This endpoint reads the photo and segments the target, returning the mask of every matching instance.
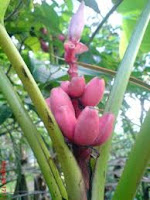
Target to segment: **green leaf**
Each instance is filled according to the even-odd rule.
[[[98,7],[97,2],[94,0],[90,1],[92,0],[84,0],[86,6],[87,6],[93,9],[95,12],[100,13],[100,11]],[[77,0],[81,2],[83,0]]]
[[[11,0],[0,0],[0,22],[3,23],[5,13],[10,1]]]
[[[122,57],[123,56],[127,46],[133,30],[136,24],[137,18],[138,20],[139,15],[136,15],[136,18],[135,16],[125,17],[123,20],[123,26],[122,24],[123,31],[121,37],[120,45],[119,47],[120,57]],[[142,43],[140,49],[140,53],[146,53],[150,51],[150,36],[149,38],[150,32],[150,23],[145,33],[145,35]]]
[[[37,37],[28,37],[25,41],[25,43],[29,48],[35,52],[40,50],[40,43]]]
[[[6,105],[2,105],[1,107],[0,105],[0,124],[2,124],[6,119],[7,121],[7,117],[8,119],[12,114],[12,112],[10,108]]]
[[[117,10],[119,12],[123,14],[125,14],[129,12],[136,11],[134,10],[139,10],[141,12],[146,4],[147,2],[147,0],[141,0],[143,1],[139,0],[136,0],[132,1],[128,0],[124,0],[120,5]],[[117,3],[117,2],[116,0],[112,0],[113,3]]]
[[[136,0],[132,2],[130,0],[126,0],[121,3],[122,4],[118,7],[117,11],[121,14],[123,15],[122,25],[122,29],[121,40],[119,50],[121,59],[123,56],[125,51],[134,28],[139,17],[143,9],[147,2],[147,0]],[[142,53],[146,53],[150,51],[150,36],[149,38],[150,32],[150,23],[147,29],[142,43],[140,48],[140,52]],[[116,3],[116,0],[112,0],[113,3]]]
[[[115,199],[122,200],[126,200],[126,199],[130,200],[134,199],[135,194],[137,190],[137,188],[143,175],[147,165],[148,165],[150,158],[150,144],[149,146],[150,136],[149,132],[150,128],[150,122],[149,124],[150,118],[150,109],[147,113],[147,115],[141,127],[141,129],[138,135],[135,143],[130,153],[127,161],[122,175],[114,195],[113,200],[117,200]],[[133,172],[134,170],[134,174]]]
[[[67,6],[69,10],[73,10],[73,2],[71,1],[67,1],[69,0],[65,1],[65,3]]]
[[[48,5],[47,3],[43,2],[42,5],[38,6],[35,10],[34,15],[36,18],[36,20],[46,26],[49,30],[51,32],[53,31],[55,34],[55,31],[59,31],[59,18],[53,7],[53,6]]]
[[[35,80],[40,83],[45,83],[49,81],[56,80],[63,77],[63,76],[67,75],[67,70],[65,70],[61,67],[57,65],[55,65],[45,64],[44,62],[37,59],[29,56],[29,55],[24,54],[23,59],[24,57],[25,62],[27,63],[30,70]]]

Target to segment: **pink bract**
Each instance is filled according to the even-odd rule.
[[[80,39],[84,26],[84,3],[83,0],[79,7],[77,11],[73,16],[70,22],[69,28],[68,35],[69,40],[78,42]]]

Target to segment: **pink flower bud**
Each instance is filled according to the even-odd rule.
[[[72,104],[74,108],[76,117],[77,119],[78,117],[82,111],[82,107],[81,109],[79,103],[77,99],[72,99]]]
[[[76,120],[74,112],[67,106],[62,106],[58,108],[54,115],[55,118],[64,136],[68,138],[68,139],[72,141],[73,139],[74,130],[76,125],[77,120]]]
[[[93,145],[95,146],[100,145],[106,142],[109,138],[112,133],[114,124],[115,118],[114,114],[110,113],[108,113],[104,114],[101,118],[100,116],[99,123],[99,134],[95,141],[94,141]]]
[[[56,88],[52,89],[51,93],[50,100],[51,109],[54,115],[61,106],[66,106],[71,109],[75,116],[75,112],[73,106],[69,97],[59,86],[58,88]]]
[[[46,42],[41,38],[40,37],[40,41],[41,49],[45,52],[49,52],[49,44]]]
[[[98,104],[100,101],[102,99],[105,87],[105,83],[103,79],[100,79],[96,77],[92,79],[86,86],[83,94],[81,98],[81,102],[82,102],[84,106],[94,106],[98,105]]]
[[[41,29],[40,27],[40,31],[43,35],[47,35],[48,34],[48,30],[47,29],[42,27]]]
[[[81,112],[81,113],[78,118],[77,123],[75,129],[74,137],[73,140],[75,144],[80,145],[92,145],[93,143],[96,139],[99,133],[99,119],[98,112],[94,109],[87,107]]]
[[[61,35],[58,35],[58,39],[63,42],[65,40],[65,36],[63,34],[59,34]]]
[[[68,92],[71,97],[80,97],[83,93],[85,86],[85,81],[84,77],[73,77],[71,80],[71,81],[68,87]]]
[[[70,81],[62,81],[61,83],[61,87],[63,90],[64,91],[68,94],[68,87],[70,83]]]
[[[70,40],[78,42],[80,39],[84,26],[84,3],[83,0],[79,7],[77,11],[73,16],[70,22],[68,35],[69,39]]]

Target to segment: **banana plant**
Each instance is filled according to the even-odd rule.
[[[0,68],[0,87],[2,92],[5,96],[29,144],[33,151],[50,192],[52,199],[58,200],[62,199],[75,200],[104,200],[104,192],[107,166],[115,122],[119,112],[136,57],[150,19],[150,0],[149,0],[141,15],[133,33],[123,58],[121,62],[112,87],[111,92],[105,107],[103,115],[100,117],[96,107],[102,99],[105,89],[105,81],[96,77],[86,83],[84,76],[79,76],[78,69],[77,55],[82,53],[88,51],[88,47],[80,41],[84,27],[84,10],[85,8],[84,1],[82,1],[77,11],[73,16],[69,25],[67,38],[64,44],[64,58],[69,67],[68,74],[69,80],[61,82],[60,86],[52,89],[49,97],[45,100],[29,69],[9,36],[5,27],[4,18],[6,10],[10,2],[9,0],[4,1],[0,0],[0,45],[7,56],[14,69],[23,83],[24,87],[32,101],[39,116],[43,122],[51,139],[59,161],[63,175],[59,171],[40,135],[28,114],[14,89],[4,72],[4,67]],[[150,116],[150,112],[148,112],[139,134],[132,149],[120,180],[114,193],[113,200],[133,199],[140,180],[142,176],[150,158],[149,135],[150,123],[149,125]],[[93,167],[90,161],[93,147],[95,147],[98,155],[94,162]],[[40,40],[43,50],[47,51],[44,41]],[[132,173],[133,167],[140,161],[133,175]],[[47,34],[46,30],[42,29],[42,33]],[[127,184],[128,180],[130,184]]]

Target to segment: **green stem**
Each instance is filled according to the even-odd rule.
[[[59,176],[59,174],[49,154],[49,152],[46,147],[40,135],[31,121],[29,116],[23,106],[17,94],[14,90],[11,84],[6,76],[2,70],[0,68],[0,87],[2,92],[6,98],[14,114],[24,133],[24,134],[36,157],[42,172],[48,186],[51,194],[53,198],[58,200],[62,200],[62,196],[66,199],[67,199],[67,195],[65,191],[65,189],[61,180]]]
[[[10,1],[11,0],[6,0],[4,1],[0,1],[0,23],[3,24],[4,22],[4,16]]]
[[[53,43],[53,39],[51,34],[49,37],[50,38],[49,43],[49,50],[50,62],[51,64],[55,64],[55,57],[52,55],[56,55],[54,53]]]
[[[77,64],[84,67],[85,68],[93,70],[104,73],[104,74],[112,76],[114,76],[118,73],[116,71],[102,67],[95,65],[93,65],[81,62],[77,62]],[[135,76],[130,76],[129,82],[135,85],[137,85],[137,86],[147,90],[150,91],[150,85],[146,84],[146,83],[139,79],[134,77]]]
[[[124,56],[119,68],[114,84],[107,103],[106,105],[105,112],[110,112],[114,113],[117,118],[117,116],[122,103],[123,98],[133,67],[133,65],[141,43],[148,24],[149,23],[150,15],[150,0],[148,0],[148,2],[136,26],[127,49]],[[93,179],[92,196],[92,200],[103,200],[104,198],[104,191],[106,175],[107,164],[109,156],[109,151],[111,144],[111,139],[109,139],[109,141],[101,147],[100,152],[101,156],[97,159],[94,176]]]
[[[64,140],[64,138],[54,118],[43,97],[40,91],[29,70],[19,53],[15,46],[11,40],[4,27],[1,23],[0,26],[0,44],[16,71],[24,86],[32,100],[39,115],[46,127],[54,145],[54,147],[57,153],[62,169],[64,173],[69,200],[82,200],[86,196],[84,182],[81,172],[77,163],[72,153],[67,146]]]
[[[140,132],[137,137],[136,141],[132,149],[126,164],[122,175],[114,195],[113,198],[113,200],[130,200],[134,199],[135,194],[138,186],[145,170],[148,163],[149,163],[150,157],[150,145],[149,140],[150,142],[150,136],[149,132],[150,128],[150,110],[149,110],[142,126]]]

